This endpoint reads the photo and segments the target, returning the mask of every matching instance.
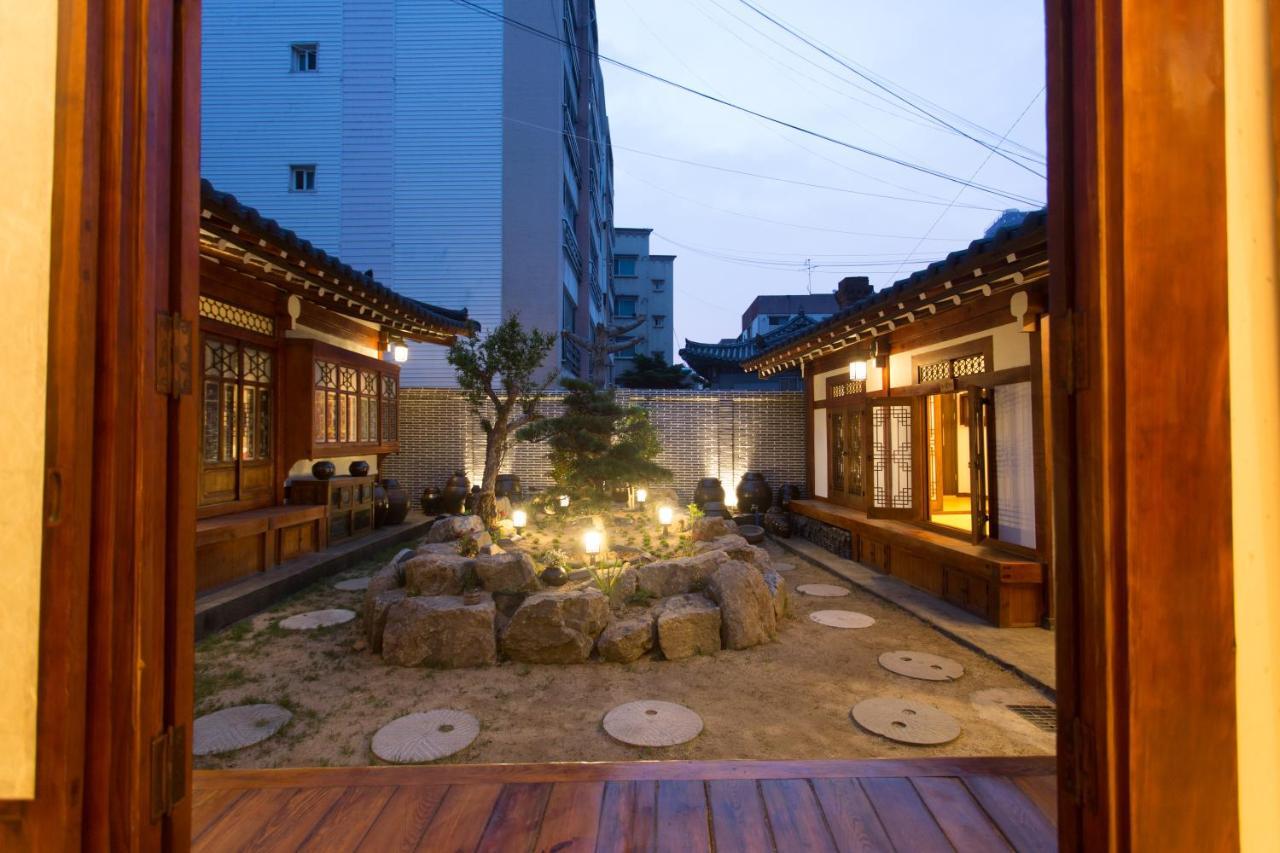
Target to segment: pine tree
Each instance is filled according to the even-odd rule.
[[[599,389],[587,381],[564,378],[560,383],[567,391],[562,416],[543,419],[523,428],[519,434],[522,440],[547,442],[553,478],[560,489],[580,497],[604,497],[613,488],[671,480],[671,472],[654,461],[662,449],[656,431],[643,408],[619,404],[613,389]]]

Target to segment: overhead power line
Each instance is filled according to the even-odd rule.
[[[486,8],[470,0],[452,0],[457,4],[471,9],[521,30],[555,43],[577,50],[581,53],[598,60],[742,113],[754,116],[795,131],[890,163],[960,185],[967,186],[1021,203],[1032,204],[1032,200],[1024,196],[991,187],[966,183],[964,179],[933,168],[878,152],[766,114],[702,91],[630,64],[568,42],[558,36]]]
[[[926,198],[914,198],[816,183],[774,176],[661,154],[618,144],[612,143],[613,148],[638,155],[705,169],[792,185],[862,196],[936,206],[945,206],[950,203],[946,200]],[[566,135],[563,128],[551,127],[504,115],[505,121],[560,135]],[[963,204],[959,207],[996,212],[1002,212],[1004,208]],[[589,141],[588,137],[577,134],[568,134],[573,138],[583,141]]]
[[[997,147],[959,128],[939,116],[902,95],[803,35],[794,29],[747,0],[739,0],[740,3],[775,25],[836,63],[924,115],[990,151],[994,154],[1042,179],[1046,179],[1046,175],[1039,172]]]

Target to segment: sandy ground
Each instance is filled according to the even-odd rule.
[[[310,632],[284,632],[276,623],[286,615],[340,606],[358,610],[363,594],[332,590],[333,581],[370,574],[394,553],[394,548],[349,571],[316,584],[281,604],[206,639],[197,646],[196,715],[248,702],[277,702],[294,711],[294,717],[278,735],[261,744],[226,755],[195,759],[199,768],[363,765],[380,763],[368,748],[374,731],[402,714],[442,707],[462,709],[479,717],[483,731],[470,747],[444,761],[462,763],[687,759],[793,759],[1051,754],[1055,739],[1005,710],[982,709],[969,698],[976,691],[992,688],[1026,689],[1025,683],[999,666],[953,642],[910,615],[856,588],[848,598],[818,599],[793,593],[802,583],[845,583],[769,544],[774,560],[796,565],[784,575],[792,590],[792,611],[774,644],[677,662],[647,659],[624,665],[595,662],[568,667],[504,663],[493,668],[447,671],[391,667],[369,652],[352,650],[360,636],[359,621]],[[848,718],[853,704],[875,695],[921,699],[957,717],[963,729],[959,739],[937,748],[899,745],[862,730]],[[602,716],[615,705],[639,699],[659,699],[686,704],[703,716],[705,731],[691,743],[667,749],[638,749],[615,742],[601,729]],[[951,683],[920,682],[890,673],[878,665],[879,654],[899,648],[930,652],[962,662],[966,675]],[[818,609],[856,609],[877,619],[871,628],[845,631],[813,624],[806,616]]]

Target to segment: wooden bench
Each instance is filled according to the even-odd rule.
[[[954,604],[1000,627],[1034,627],[1040,624],[1044,614],[1044,566],[1036,560],[1012,555],[991,546],[973,544],[896,520],[867,518],[866,513],[818,499],[791,501],[791,512],[850,531],[852,538],[851,558],[882,573],[889,574]]]
[[[199,520],[196,527],[197,569],[197,592],[203,591],[247,575],[262,571],[302,554],[320,550],[326,547],[325,506],[286,505],[262,508]]]

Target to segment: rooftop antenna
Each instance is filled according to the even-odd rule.
[[[812,295],[812,274],[813,266],[811,258],[806,258],[805,265],[808,278],[807,291],[809,295]]]

